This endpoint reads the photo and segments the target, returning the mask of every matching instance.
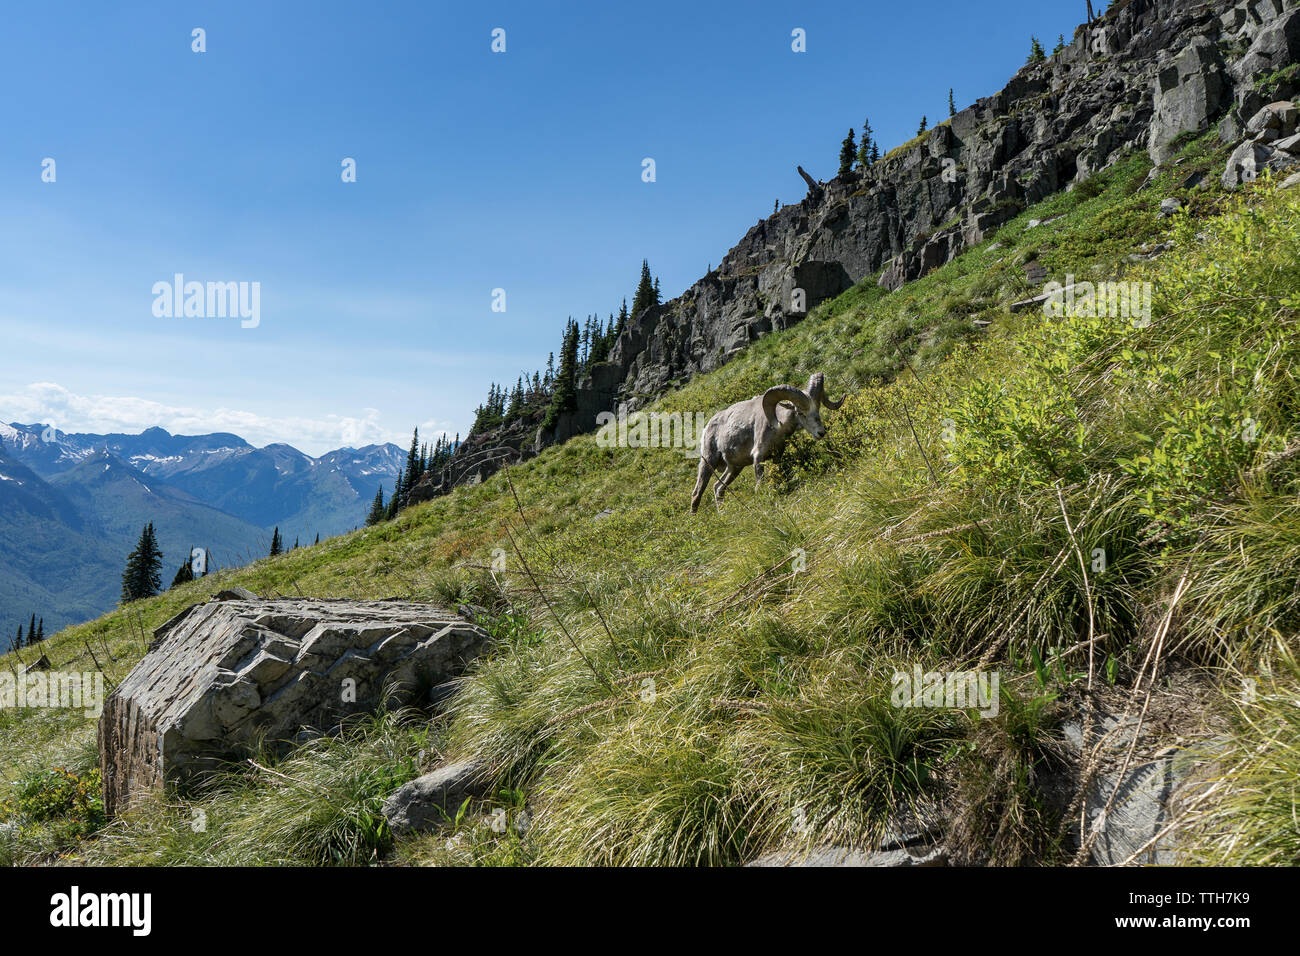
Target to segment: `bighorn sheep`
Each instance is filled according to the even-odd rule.
[[[715,470],[723,471],[715,486],[715,501],[720,502],[727,487],[747,465],[753,465],[757,488],[761,483],[764,461],[780,450],[796,428],[803,427],[815,440],[824,437],[826,429],[820,418],[820,408],[839,409],[843,403],[830,400],[825,393],[823,373],[811,375],[806,392],[790,385],[780,385],[770,388],[763,394],[735,404],[714,415],[704,427],[699,442],[700,458],[698,476],[691,502],[691,513],[696,512],[707,484]]]

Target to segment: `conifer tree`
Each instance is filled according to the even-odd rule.
[[[17,634],[16,638],[12,640],[11,645],[14,649],[21,649],[24,645],[23,625],[19,624],[17,631]]]
[[[634,297],[631,313],[631,317],[636,317],[646,308],[654,304],[654,286],[647,260],[643,260],[641,275]]]
[[[365,527],[382,522],[383,518],[383,485],[380,485],[380,489],[374,495],[374,501],[370,502],[370,509],[365,516]]]
[[[1039,63],[1045,60],[1046,55],[1040,42],[1035,35],[1031,39],[1031,52],[1026,62],[1029,64]]]
[[[403,480],[403,473],[400,469],[395,483],[394,490],[385,509],[384,518],[390,520],[396,517],[399,509],[399,497],[396,490],[400,488]]]
[[[42,642],[45,638],[43,627],[43,616],[38,620],[36,641],[37,643]]]
[[[156,537],[152,523],[145,524],[136,547],[128,557],[122,580],[121,601],[125,603],[157,594],[161,584],[160,571],[162,563],[162,556],[157,544]]]
[[[273,536],[270,547],[269,556],[274,557],[283,553],[283,546],[277,525],[273,532]]]
[[[320,539],[319,532],[317,532],[315,538],[314,545],[318,545],[320,543]]]
[[[851,172],[857,149],[855,142],[855,132],[851,127],[841,145],[838,173],[840,177],[846,176]]]
[[[858,163],[860,167],[866,167],[871,165],[871,153],[873,142],[873,134],[868,117],[864,121],[861,138],[859,142],[857,157]]]
[[[28,629],[28,641],[29,645],[36,643],[36,616],[34,612],[31,616]]]
[[[404,471],[403,483],[398,488],[395,493],[400,496],[401,501],[398,508],[404,507],[410,492],[421,476],[418,452],[419,437],[417,427],[414,431]]]
[[[957,110],[955,105],[954,92],[953,88],[950,88],[948,100],[949,118],[955,117],[957,113]]]
[[[660,290],[659,279],[656,277],[653,284],[651,305],[659,306],[662,302]]]
[[[181,584],[186,583],[194,579],[193,571],[191,561],[186,559],[178,569],[169,587],[173,588]]]
[[[1063,34],[1058,34],[1058,41],[1052,52],[1053,56],[1061,52],[1065,49],[1066,44],[1064,40]]]
[[[917,135],[919,136],[925,133],[928,127],[928,118],[923,115],[918,128]]]
[[[622,334],[626,327],[629,316],[627,302],[626,298],[623,298],[617,320],[616,329],[616,338]]]
[[[871,151],[870,164],[873,166],[880,160],[880,153],[878,143],[873,140],[871,147]]]
[[[551,403],[543,423],[543,428],[550,430],[554,428],[562,414],[573,410],[576,406],[576,382],[578,359],[578,346],[579,330],[576,322],[569,318],[562,345],[559,371],[556,377]]]

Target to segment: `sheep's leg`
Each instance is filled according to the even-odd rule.
[[[753,462],[753,468],[755,476],[755,490],[757,491],[761,488],[761,484],[764,470],[762,462],[756,458]]]
[[[703,494],[714,471],[712,467],[705,458],[701,458],[699,465],[697,481],[692,496],[690,509],[692,514],[696,512]]]
[[[743,467],[738,467],[728,464],[725,470],[717,482],[715,489],[715,502],[720,503],[728,486],[739,474]]]

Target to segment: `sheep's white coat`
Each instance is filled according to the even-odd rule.
[[[825,396],[823,374],[819,372],[811,377],[806,391],[790,385],[775,386],[764,393],[733,405],[719,412],[708,421],[700,437],[700,461],[697,479],[691,502],[691,512],[696,511],[709,480],[715,471],[722,472],[715,486],[715,501],[720,502],[728,486],[748,464],[754,467],[756,488],[761,484],[764,461],[779,451],[796,428],[803,427],[815,440],[824,437],[826,429],[820,418],[821,405],[837,410],[843,402],[833,402]]]

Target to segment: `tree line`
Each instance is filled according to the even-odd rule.
[[[511,389],[493,381],[486,400],[476,408],[469,437],[519,422],[539,420],[543,428],[552,429],[563,414],[575,410],[578,382],[596,364],[607,361],[630,319],[652,306],[662,305],[659,279],[653,275],[645,259],[630,309],[624,297],[618,312],[603,320],[597,315],[589,315],[583,323],[567,318],[560,345],[557,369],[556,352],[550,352],[545,369],[521,374]],[[418,428],[414,432],[405,467],[399,472],[392,495],[386,500],[381,484],[364,519],[367,527],[393,518],[408,505],[410,493],[427,472],[438,471],[450,462],[461,442],[458,433],[453,441],[441,436],[432,446],[420,442]]]

